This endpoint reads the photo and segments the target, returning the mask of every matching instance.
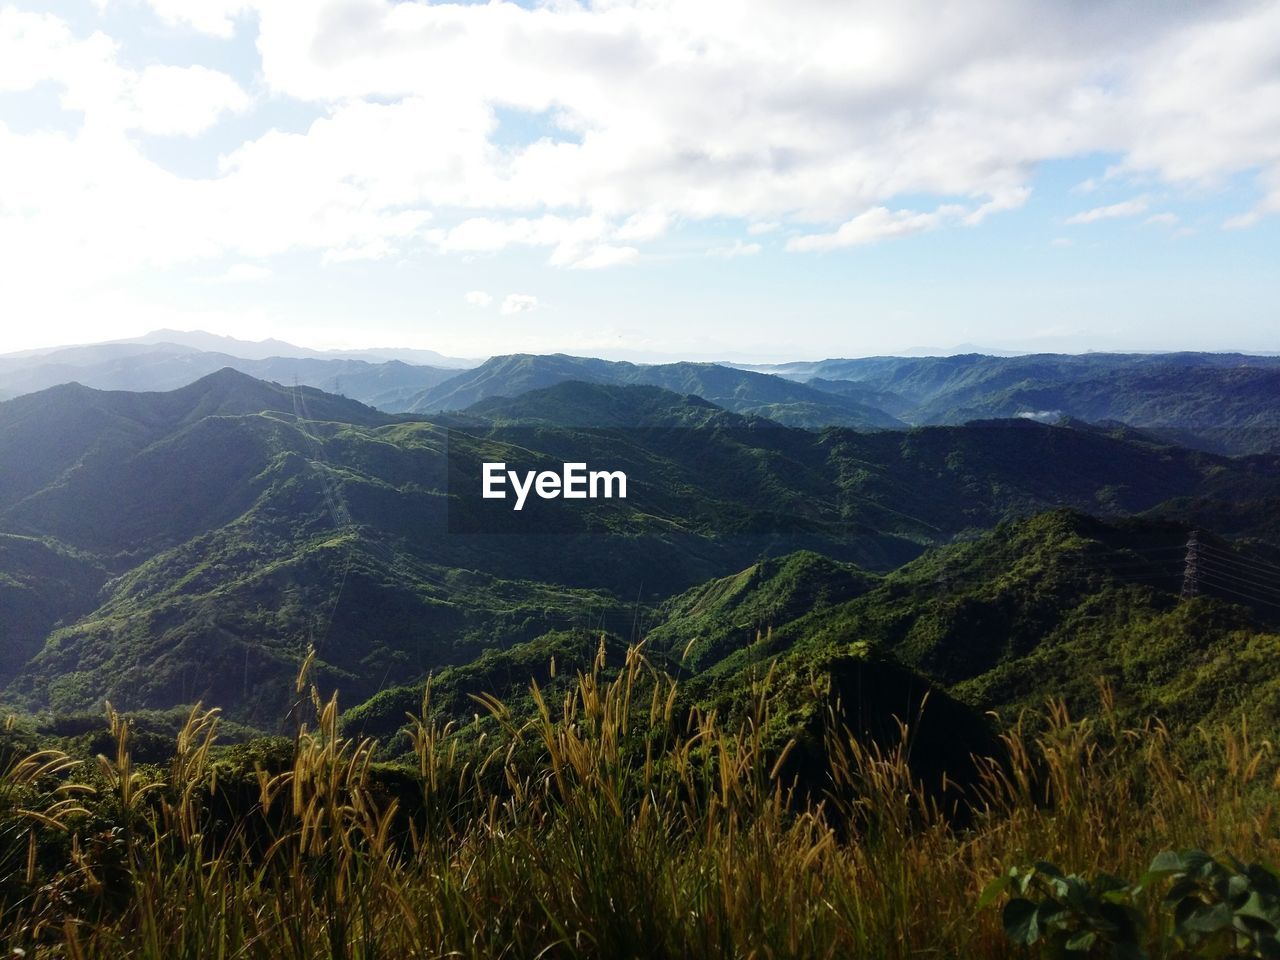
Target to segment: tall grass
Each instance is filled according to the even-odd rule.
[[[340,736],[336,699],[323,700],[301,675],[296,745],[286,770],[256,769],[246,781],[216,760],[217,710],[193,709],[167,770],[134,768],[126,720],[110,714],[115,753],[85,770],[55,751],[10,759],[0,776],[0,935],[14,956],[83,958],[668,957],[989,957],[1017,955],[1001,931],[999,912],[975,907],[984,885],[1010,866],[1044,859],[1075,872],[1136,876],[1159,850],[1197,845],[1267,859],[1280,851],[1266,789],[1268,745],[1254,742],[1246,726],[1204,733],[1214,761],[1190,773],[1159,724],[1121,731],[1109,711],[1096,720],[1076,720],[1052,703],[1040,736],[1013,729],[1004,736],[1007,757],[983,761],[963,821],[940,808],[937,790],[916,780],[908,762],[910,729],[895,744],[864,744],[833,723],[828,734],[829,778],[826,789],[799,791],[787,779],[788,760],[762,743],[770,702],[765,687],[741,723],[727,724],[714,714],[677,711],[677,688],[633,650],[620,671],[606,672],[603,656],[554,703],[534,686],[535,716],[519,720],[498,700],[480,698],[498,722],[478,761],[459,749],[458,731],[433,719],[429,689],[409,728],[415,766],[393,770],[375,763],[375,743]],[[1154,904],[1149,915],[1152,943],[1160,937]]]

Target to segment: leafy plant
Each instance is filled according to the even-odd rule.
[[[1144,892],[1167,879],[1172,881],[1158,906],[1163,913],[1161,955],[1176,953],[1193,957],[1272,960],[1280,956],[1280,876],[1262,863],[1244,864],[1227,852],[1217,857],[1196,848],[1179,852],[1165,851],[1156,856],[1138,884],[1134,885],[1104,872],[1090,880],[1075,874],[1065,875],[1053,864],[1041,861],[1029,868],[1014,867],[988,884],[979,900],[979,908],[989,907],[1004,893],[1012,894],[1002,911],[1002,924],[1008,939],[1021,946],[1043,945],[1048,956],[1059,958],[1094,956],[1137,959],[1147,955],[1141,944],[1142,916],[1138,903]]]
[[[1133,903],[1134,891],[1121,879],[1102,872],[1090,880],[1075,874],[1064,874],[1053,864],[1041,861],[1029,868],[1014,867],[988,885],[979,901],[980,907],[991,905],[1000,894],[1011,891],[1016,894],[1005,904],[1002,914],[1002,925],[1010,941],[1023,946],[1044,945],[1048,956],[1058,958],[1105,956],[1125,960],[1137,960],[1147,955],[1140,942],[1141,918]]]
[[[1164,909],[1172,911],[1172,937],[1179,946],[1201,957],[1242,957],[1277,958],[1280,953],[1280,880],[1275,871],[1260,863],[1244,864],[1228,853],[1216,858],[1200,850],[1193,849],[1180,852],[1164,852],[1157,856],[1141,881],[1144,886],[1166,877],[1173,880],[1162,902]]]

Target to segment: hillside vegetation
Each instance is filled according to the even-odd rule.
[[[431,719],[429,698],[408,725],[411,765],[387,768],[370,762],[375,744],[341,735],[336,707],[299,679],[294,739],[220,749],[217,714],[196,709],[155,766],[136,762],[129,721],[112,713],[102,756],[91,767],[56,749],[26,756],[18,730],[9,730],[0,781],[0,935],[17,956],[157,958],[218,954],[251,957],[639,957],[1022,956],[1025,944],[1083,942],[1117,956],[1221,956],[1224,944],[1242,956],[1266,956],[1275,935],[1276,875],[1262,865],[1280,852],[1270,828],[1273,757],[1241,727],[1216,729],[1205,737],[1212,763],[1191,773],[1158,724],[1125,730],[1111,712],[1080,722],[1051,705],[1036,739],[1014,729],[954,805],[913,771],[914,729],[904,724],[893,742],[870,742],[833,718],[823,735],[830,776],[820,796],[793,790],[788,766],[763,735],[771,726],[770,682],[762,678],[740,723],[673,709],[680,692],[632,650],[607,674],[603,655],[552,700],[530,686],[534,715],[518,722],[498,698],[478,698],[497,725],[479,766],[456,747],[462,730]],[[1233,852],[1255,865],[1188,851],[1198,846]]]
[[[838,359],[756,368],[844,396],[863,398],[911,424],[957,424],[980,418],[1021,416],[1072,417],[1091,422],[1116,421],[1211,451],[1237,453],[1276,451],[1280,442],[1280,358],[1237,354],[1103,354],[996,357],[974,354],[947,357]]]
[[[790,428],[752,406],[770,402],[748,375],[735,411],[706,399],[724,368],[667,371],[677,389],[572,376],[514,396],[488,392],[502,371],[538,379],[546,365],[524,362],[462,373],[482,397],[441,415],[391,415],[337,395],[261,382],[227,369],[170,393],[105,392],[69,384],[0,404],[0,681],[9,715],[0,736],[0,947],[23,957],[847,957],[1270,957],[1280,952],[1280,878],[1272,871],[1280,700],[1280,457],[1196,451],[1130,425],[1020,418],[898,430]],[[578,460],[629,474],[627,500],[531,502],[527,515],[477,510],[480,463],[500,460],[524,470]],[[824,395],[860,404],[956,387],[957,371],[917,369],[859,389],[823,385]]]
[[[892,433],[793,430],[654,388],[562,384],[530,397],[526,419],[491,405],[445,423],[392,417],[342,398],[267,384],[227,371],[168,394],[106,393],[66,386],[0,405],[0,528],[102,572],[76,580],[63,605],[5,623],[15,655],[8,678],[8,698],[30,708],[87,709],[107,698],[130,709],[216,700],[240,719],[268,723],[287,699],[292,665],[309,644],[318,649],[317,675],[358,701],[451,664],[562,628],[608,629],[628,639],[656,603],[714,577],[728,576],[760,559],[805,549],[883,573],[929,546],[1059,504],[1115,515],[1158,507],[1172,498],[1263,499],[1280,485],[1268,462],[1232,460],[1100,432],[1017,421]],[[629,472],[632,498],[575,512],[573,534],[507,536],[450,534],[446,449],[452,442],[455,462],[585,459]],[[48,558],[13,552],[9,580],[30,583]],[[586,398],[598,427],[565,426],[565,416]]]

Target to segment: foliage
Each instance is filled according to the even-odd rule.
[[[1280,878],[1275,871],[1260,863],[1244,864],[1228,854],[1216,858],[1200,850],[1186,850],[1179,853],[1165,852],[1156,857],[1143,879],[1144,884],[1166,877],[1171,881],[1161,905],[1171,912],[1172,935],[1177,944],[1194,955],[1210,957],[1229,956],[1272,958],[1280,955]]]
[[[1005,933],[1013,943],[1028,947],[1043,943],[1048,956],[1065,958],[1098,955],[1098,950],[1117,958],[1145,956],[1140,905],[1143,895],[1166,879],[1170,881],[1158,906],[1163,911],[1159,952],[1194,957],[1280,957],[1280,875],[1260,862],[1246,865],[1227,853],[1216,857],[1196,848],[1180,852],[1164,851],[1156,856],[1138,884],[1132,884],[1102,872],[1091,880],[1063,873],[1051,863],[1040,862],[1029,868],[1014,867],[987,885],[978,903],[980,909],[991,905],[1004,893],[1012,894],[1001,911]]]
[[[1082,958],[1102,952],[1118,960],[1143,958],[1147,954],[1140,946],[1140,916],[1132,901],[1132,892],[1122,880],[1104,873],[1089,881],[1075,874],[1065,875],[1051,863],[1039,862],[1030,868],[1011,867],[1007,874],[987,886],[977,904],[980,908],[988,905],[1002,892],[1010,890],[1018,894],[1007,901],[1002,912],[1002,926],[1012,943],[1028,947],[1044,943],[1046,955],[1056,958]]]
[[[292,740],[218,749],[218,711],[192,710],[164,766],[135,765],[127,719],[110,717],[111,751],[83,770],[24,759],[2,771],[0,799],[26,790],[23,810],[45,812],[32,819],[13,804],[0,809],[0,844],[8,872],[0,914],[0,939],[28,957],[643,957],[1008,956],[1007,939],[995,911],[972,909],[993,871],[1038,858],[1071,867],[1014,874],[1021,892],[1077,906],[1044,911],[1036,942],[1089,919],[1100,949],[1112,890],[1078,877],[1132,874],[1169,845],[1245,848],[1261,860],[1277,854],[1261,748],[1239,729],[1215,732],[1225,762],[1209,774],[1191,774],[1159,725],[1103,738],[1115,716],[1081,722],[1052,705],[1040,737],[1009,730],[1004,760],[987,760],[959,819],[941,807],[908,767],[912,731],[895,741],[867,742],[834,720],[827,732],[833,776],[822,796],[795,792],[785,772],[787,748],[765,743],[774,699],[766,682],[739,723],[697,710],[680,716],[678,686],[631,649],[614,668],[603,653],[553,698],[537,683],[527,689],[535,710],[523,719],[497,698],[478,693],[476,702],[495,720],[478,764],[459,751],[460,724],[433,719],[430,691],[408,722],[410,766],[376,764],[374,742],[342,735],[336,704],[310,684],[311,657],[298,676]],[[1128,905],[1138,945],[1155,954],[1164,948],[1159,906],[1138,896]],[[1187,857],[1159,867],[1205,871]],[[77,798],[78,807],[49,812],[62,796]],[[1181,896],[1206,896],[1214,879]]]

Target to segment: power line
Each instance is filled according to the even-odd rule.
[[[1264,559],[1254,554],[1247,553],[1237,550],[1222,547],[1208,542],[1205,546],[1211,551],[1254,565],[1261,566],[1280,575],[1280,566]]]
[[[1269,600],[1257,597],[1251,594],[1245,593],[1227,586],[1208,577],[1203,578],[1217,590],[1224,591],[1251,601],[1252,602],[1280,608],[1280,602],[1273,600]]]

